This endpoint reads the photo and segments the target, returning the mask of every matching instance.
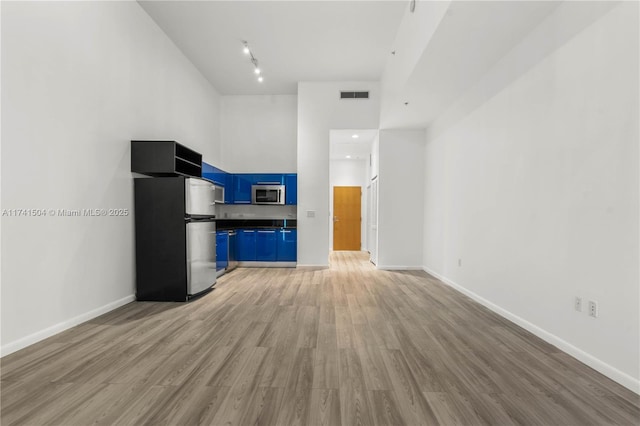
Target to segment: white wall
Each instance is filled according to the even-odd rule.
[[[426,139],[425,170],[424,264],[426,268],[588,364],[638,392],[640,334],[639,299],[639,211],[638,2],[623,2],[572,38],[566,38],[524,73],[515,64],[529,53],[548,48],[549,34],[571,27],[580,14],[563,14],[561,9],[549,18],[555,27],[544,24],[510,54],[515,66],[495,68],[481,83],[492,86],[472,88],[469,96],[483,92],[496,93],[451,126]],[[599,302],[600,314],[596,320],[573,310],[574,296]],[[502,78],[503,88],[495,91],[497,77]],[[513,79],[509,71],[522,73]],[[580,6],[590,9],[589,1]]]
[[[424,130],[383,130],[379,131],[378,225],[378,247],[377,266],[381,269],[422,269],[422,239],[424,199],[424,152],[425,134]]]
[[[297,169],[297,99],[295,95],[262,95],[258,96],[222,96],[221,120],[222,162],[217,166],[227,171],[235,173],[255,173],[259,172],[274,173],[295,173]]]
[[[130,171],[130,139],[175,139],[203,153],[205,160],[215,164],[219,161],[219,95],[135,2],[2,2],[2,205],[4,209],[36,208],[41,209],[121,208],[133,210],[133,183]],[[6,354],[133,299],[134,289],[134,250],[133,217],[2,217],[2,353]]]
[[[334,217],[333,210],[333,191],[335,186],[360,186],[362,191],[361,204],[361,249],[364,249],[366,226],[366,201],[367,171],[367,165],[368,161],[364,160],[350,159],[332,159],[330,162],[330,190],[329,195],[330,217]],[[329,224],[329,247],[333,249],[333,223],[330,219]]]
[[[328,267],[329,237],[327,230],[329,223],[329,158],[330,142],[329,133],[331,129],[378,129],[379,109],[379,86],[377,82],[301,82],[298,86],[298,130],[297,134],[298,198],[298,265]],[[349,99],[339,100],[340,90],[363,91],[370,90],[370,99],[362,100]],[[309,211],[313,211],[314,217],[307,216]]]

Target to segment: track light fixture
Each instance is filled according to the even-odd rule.
[[[258,64],[258,60],[257,59],[253,54],[250,49],[247,41],[244,40],[242,41],[243,45],[243,52],[248,55],[249,55],[251,63],[253,64],[254,68],[254,73],[258,76],[257,80],[259,81],[257,82],[263,82],[263,77],[261,74],[261,70]]]

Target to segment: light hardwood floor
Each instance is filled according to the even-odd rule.
[[[640,414],[638,396],[424,273],[375,271],[361,252],[333,252],[329,271],[303,271],[291,269],[239,269],[220,278],[215,291],[191,303],[133,303],[1,359],[1,425],[43,425],[138,424],[163,425],[230,424],[418,425],[423,424],[464,425],[574,425],[639,424]]]

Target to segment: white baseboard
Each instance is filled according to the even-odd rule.
[[[31,345],[61,332],[106,313],[135,300],[135,296],[133,294],[100,307],[49,327],[9,343],[0,348],[0,356],[5,356]]]
[[[488,300],[430,269],[425,266],[423,270],[437,278],[444,283],[471,298],[494,312],[516,324],[532,333],[538,337],[555,346],[585,364],[634,392],[640,395],[640,380],[637,379],[621,371],[555,335],[516,315],[504,309]]]
[[[400,271],[407,270],[405,271],[414,270],[423,270],[423,267],[419,266],[407,266],[387,265],[377,265],[377,269],[381,270],[396,271]]]

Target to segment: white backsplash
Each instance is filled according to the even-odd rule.
[[[240,204],[236,205],[232,204],[216,204],[216,215],[218,219],[297,219],[297,206],[293,205],[276,206],[272,205],[262,205]]]

